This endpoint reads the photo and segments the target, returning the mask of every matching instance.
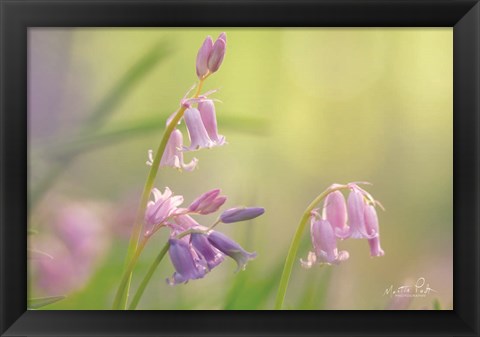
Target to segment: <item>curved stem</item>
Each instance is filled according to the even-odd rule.
[[[274,310],[281,310],[282,308],[289,281],[303,233],[311,213],[318,204],[329,194],[335,191],[348,188],[348,185],[332,185],[314,199],[304,212],[291,243],[285,262],[276,298]]]
[[[126,277],[125,284],[123,284],[123,278],[117,292],[123,292],[119,301],[115,301],[113,307],[115,309],[126,309],[126,305],[128,301],[128,297],[131,281],[132,271],[138,257],[134,258],[137,254],[137,249],[143,226],[143,220],[146,208],[159,168],[161,159],[171,134],[184,114],[186,107],[182,106],[177,112],[166,128],[157,150],[146,181],[143,190],[141,197],[127,251],[125,277]],[[200,80],[194,98],[198,97],[204,81],[207,76]],[[132,269],[128,266],[133,262]]]
[[[125,289],[130,280],[130,276],[137,261],[146,244],[147,238],[141,242],[132,258],[127,266],[123,275],[115,297],[112,309],[123,309],[120,304],[124,301],[125,293]]]
[[[138,288],[128,308],[130,310],[135,310],[148,284],[156,269],[166,254],[170,246],[168,240],[162,249],[155,259],[152,264],[149,268],[147,273]]]

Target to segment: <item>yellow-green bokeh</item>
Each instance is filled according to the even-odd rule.
[[[374,184],[367,189],[385,206],[386,212],[379,212],[381,240],[386,256],[370,259],[367,241],[349,240],[339,243],[340,248],[350,251],[350,259],[341,265],[304,270],[295,265],[286,300],[286,308],[359,309],[383,309],[389,299],[383,292],[389,285],[399,286],[423,276],[437,293],[413,301],[412,308],[430,307],[437,297],[444,308],[451,308],[453,301],[452,222],[452,85],[452,28],[287,28],[91,29],[34,29],[30,31],[30,55],[35,57],[38,48],[41,52],[36,64],[55,70],[56,51],[64,54],[65,62],[61,86],[64,90],[56,106],[60,121],[82,121],[131,66],[159,40],[167,39],[173,52],[148,73],[120,103],[105,125],[105,129],[158,115],[167,116],[175,110],[184,94],[195,81],[195,55],[206,35],[216,36],[224,30],[228,36],[228,51],[220,70],[207,80],[205,90],[220,88],[214,96],[223,102],[217,104],[220,133],[226,136],[228,146],[193,153],[200,160],[198,171],[181,173],[170,169],[161,170],[156,186],[161,189],[168,185],[176,194],[184,195],[187,204],[204,191],[219,187],[229,198],[227,205],[258,205],[267,208],[264,216],[247,224],[224,225],[220,228],[258,256],[243,273],[233,274],[234,264],[228,260],[205,278],[171,288],[163,281],[173,273],[169,261],[165,260],[155,275],[140,305],[140,309],[271,309],[278,282],[278,269],[282,264],[300,217],[310,201],[330,184],[365,180]],[[147,150],[156,148],[163,132],[159,130],[81,154],[49,191],[76,200],[91,200],[108,203],[115,209],[124,197],[138,198],[149,169],[145,165]],[[109,309],[121,271],[127,241],[117,238],[92,281],[81,290],[47,309]],[[258,118],[265,121],[265,128],[255,134],[221,126],[224,115]],[[161,234],[145,251],[133,282],[134,289],[165,237]],[[34,147],[52,136],[59,142],[69,137],[69,128],[75,130],[77,122],[45,137],[29,138]],[[325,294],[318,295],[322,276],[329,268],[332,276]],[[266,298],[256,307],[250,307],[249,296]],[[305,244],[298,258],[307,255],[309,235],[305,232]],[[32,159],[30,172],[42,171]],[[315,296],[322,299],[322,304],[304,300]],[[30,212],[34,222],[36,209]]]

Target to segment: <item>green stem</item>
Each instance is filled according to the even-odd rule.
[[[144,186],[133,229],[130,239],[127,252],[126,263],[127,267],[132,260],[134,255],[137,250],[139,238],[140,238],[143,226],[143,219],[152,188],[154,184],[157,173],[158,173],[160,161],[170,136],[178,122],[183,115],[185,108],[181,107],[165,131],[156,153],[155,157]],[[128,300],[128,295],[131,282],[132,270],[127,268],[126,273],[126,283],[120,285],[119,288],[123,293],[120,298],[120,302],[115,302],[113,308],[116,309],[126,309],[126,304]],[[123,289],[120,288],[123,285]]]
[[[291,274],[303,233],[311,213],[324,198],[329,194],[335,191],[348,188],[348,185],[334,185],[334,187],[330,187],[328,188],[314,199],[304,212],[291,243],[285,262],[276,298],[274,310],[281,310],[282,308]]]
[[[171,134],[184,114],[186,107],[182,106],[175,115],[165,130],[163,136],[156,152],[155,157],[150,169],[147,179],[145,183],[133,228],[128,247],[126,259],[126,269],[124,278],[126,282],[122,282],[119,287],[117,293],[119,301],[114,301],[113,309],[126,309],[131,281],[132,271],[138,257],[134,261],[134,258],[137,254],[137,249],[143,226],[143,220],[146,208],[159,168],[161,159]],[[205,78],[200,81],[194,97],[195,98],[199,96]],[[128,268],[130,265],[133,262],[132,268]]]
[[[130,281],[130,277],[134,267],[142,251],[145,246],[147,239],[145,239],[139,246],[126,268],[123,275],[115,297],[112,309],[121,309],[121,303],[123,302],[125,295],[125,288]]]
[[[144,278],[138,288],[128,308],[130,310],[135,310],[144,292],[156,269],[166,254],[170,246],[168,240],[167,242],[153,262]]]

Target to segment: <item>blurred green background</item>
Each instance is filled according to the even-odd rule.
[[[265,215],[252,221],[218,227],[248,250],[259,254],[244,271],[234,274],[235,264],[229,259],[204,278],[171,288],[165,281],[174,270],[166,258],[155,273],[138,309],[271,309],[289,244],[300,218],[310,201],[332,183],[368,181],[374,184],[366,189],[387,208],[379,213],[381,240],[386,256],[371,259],[366,240],[339,241],[339,248],[350,251],[350,259],[341,265],[304,269],[295,264],[284,307],[291,309],[385,309],[393,300],[384,294],[385,289],[412,283],[422,276],[436,292],[410,302],[409,309],[431,309],[436,299],[443,310],[453,308],[452,241],[452,28],[245,29],[235,28],[187,29],[29,29],[29,160],[30,226],[38,232],[30,237],[30,246],[51,255],[47,262],[38,257],[30,259],[30,297],[65,295],[64,299],[44,309],[110,309],[122,271],[132,219],[147,175],[147,150],[157,148],[166,118],[177,109],[180,100],[195,80],[195,56],[205,36],[227,31],[227,54],[220,70],[208,79],[203,90],[221,89],[213,96],[223,102],[217,104],[219,131],[229,141],[227,146],[185,154],[199,158],[199,168],[191,173],[162,168],[155,184],[162,191],[166,185],[185,198],[185,206],[204,191],[219,187],[229,198],[225,206],[254,205],[266,207]],[[58,235],[57,225],[73,205],[99,224],[88,241],[96,255],[78,279],[78,266],[50,267],[51,285],[41,280],[41,263],[53,264],[69,247]],[[166,239],[166,233],[158,233],[140,259],[131,285],[134,290]],[[298,258],[306,256],[311,244],[307,231]],[[202,218],[208,226],[214,218],[207,216]]]

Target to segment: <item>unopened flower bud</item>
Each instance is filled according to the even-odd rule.
[[[198,52],[196,62],[196,72],[199,79],[202,79],[208,72],[208,60],[213,48],[213,41],[211,37],[207,35],[207,37],[204,41]]]
[[[207,63],[209,71],[212,73],[216,72],[218,70],[222,63],[225,55],[226,49],[226,36],[224,36],[225,39],[220,38],[220,37],[216,40],[214,44],[210,55],[208,59],[208,63]]]
[[[219,196],[220,192],[220,189],[214,189],[203,194],[194,201],[188,208],[189,211],[205,215],[205,214],[209,214],[217,211],[226,201],[226,197],[222,196]]]
[[[235,208],[229,209],[223,212],[220,216],[220,220],[224,223],[231,223],[243,221],[252,219],[257,217],[261,215],[265,212],[265,208],[255,207],[244,207],[242,208]]]

